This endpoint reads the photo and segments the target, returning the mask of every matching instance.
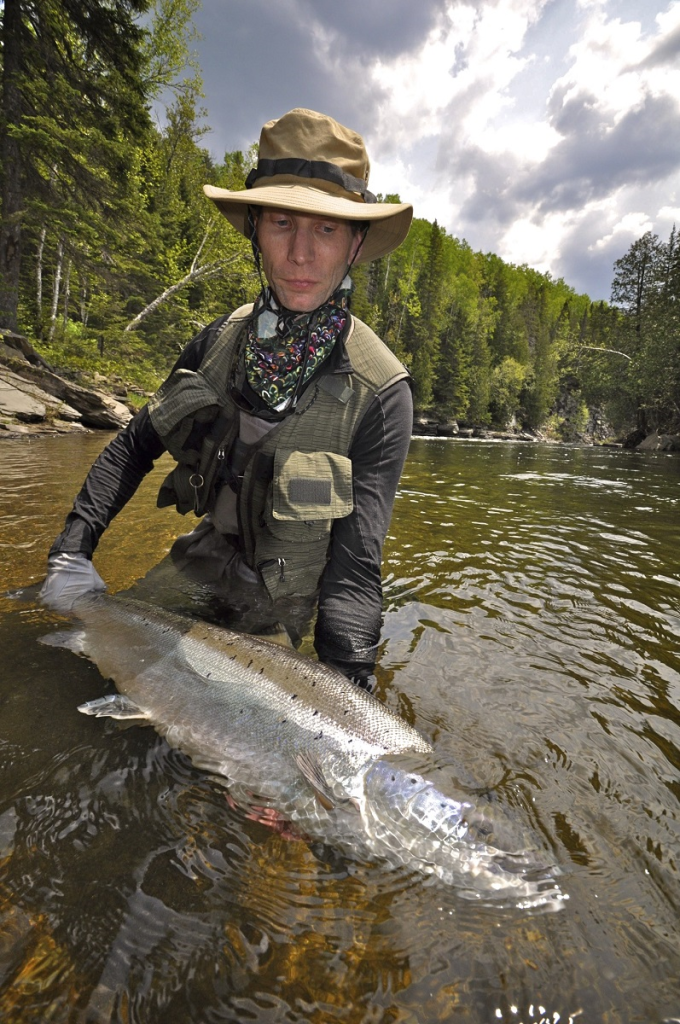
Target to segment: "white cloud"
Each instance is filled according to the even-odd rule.
[[[636,239],[652,229],[653,223],[649,216],[641,211],[632,211],[624,214],[613,226],[610,232],[597,239],[589,248],[594,251],[610,248],[613,240],[626,242]]]
[[[680,0],[675,0],[658,13],[650,35],[648,19],[616,16],[617,5],[606,0],[571,0],[574,38],[556,38],[540,30],[554,8],[544,0],[485,0],[448,6],[448,21],[434,29],[420,47],[406,57],[376,62],[370,73],[383,93],[378,126],[369,139],[382,178],[399,151],[398,192],[415,204],[417,215],[440,220],[454,233],[465,236],[475,248],[492,249],[506,259],[563,276],[566,259],[572,267],[575,239],[590,259],[587,275],[573,286],[606,294],[611,270],[604,262],[595,275],[592,259],[608,259],[613,248],[653,228],[656,208],[641,204],[643,186],[675,179],[680,163],[680,73],[665,58],[680,24]],[[543,85],[543,102],[526,102],[533,76]],[[439,139],[436,156],[431,139]]]
[[[658,219],[667,222],[671,222],[680,224],[680,206],[664,206],[658,210]]]

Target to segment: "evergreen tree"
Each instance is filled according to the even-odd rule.
[[[32,227],[38,236],[46,217],[59,224],[60,233],[67,234],[77,216],[84,216],[95,204],[109,202],[114,183],[128,173],[128,140],[139,139],[149,125],[142,82],[143,61],[141,47],[144,32],[135,19],[149,7],[146,0],[5,0],[2,15],[2,70],[3,114],[0,127],[2,226],[0,230],[0,326],[17,328],[22,250],[26,228]]]
[[[444,233],[435,220],[431,226],[427,249],[420,270],[415,279],[415,290],[419,303],[412,303],[408,310],[404,341],[415,384],[414,399],[418,408],[427,408],[432,401],[434,377],[439,350],[440,333],[443,326],[443,255]]]
[[[650,342],[655,345],[655,334],[659,327],[657,320],[652,314],[652,308],[658,309],[658,299],[663,287],[665,257],[664,246],[656,235],[648,232],[632,244],[625,255],[615,262],[611,296],[612,303],[621,309],[624,314],[618,345],[629,357],[626,368],[625,389],[636,410],[637,426],[641,432],[646,433],[648,428]],[[658,356],[651,355],[652,365],[658,364]]]

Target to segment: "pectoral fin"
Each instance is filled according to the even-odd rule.
[[[121,694],[116,693],[78,705],[78,709],[81,713],[97,717],[109,717],[119,720],[139,719],[146,720],[147,716],[145,712],[129,698]]]
[[[84,630],[76,628],[52,633],[39,638],[39,643],[49,646],[66,649],[78,655],[86,656],[84,650],[85,637]]]
[[[296,761],[301,772],[313,790],[322,807],[328,811],[332,811],[336,803],[328,786],[318,763],[308,754],[299,752],[296,756]]]

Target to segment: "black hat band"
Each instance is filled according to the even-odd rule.
[[[288,175],[305,178],[326,180],[341,187],[346,191],[360,194],[365,203],[377,203],[377,198],[368,190],[365,181],[344,172],[334,164],[323,161],[312,161],[296,158],[276,159],[259,159],[257,167],[250,171],[245,183],[247,189],[251,189],[260,177],[274,177],[278,175]]]

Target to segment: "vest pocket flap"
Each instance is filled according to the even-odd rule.
[[[274,519],[292,521],[309,521],[341,518],[350,514],[353,508],[352,465],[350,458],[329,452],[314,452],[310,453],[278,449],[275,455],[272,512]]]

